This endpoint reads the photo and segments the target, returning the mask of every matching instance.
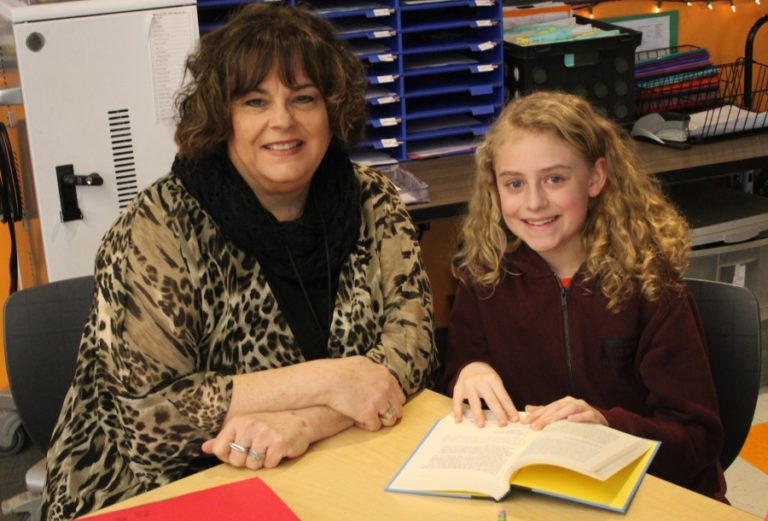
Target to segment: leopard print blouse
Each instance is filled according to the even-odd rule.
[[[74,382],[68,393],[48,453],[48,470],[44,500],[44,519],[70,519],[162,485],[217,462],[201,456],[201,444],[220,430],[232,393],[232,375],[280,367],[305,361],[258,263],[229,242],[176,177],[169,174],[140,194],[105,235],[96,260],[96,288],[91,312],[83,334]],[[438,362],[432,332],[432,295],[413,225],[391,182],[370,168],[354,167],[361,188],[362,218],[358,241],[341,271],[328,344],[329,358],[362,355],[386,366],[397,378],[407,396],[423,388]]]

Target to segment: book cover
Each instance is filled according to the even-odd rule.
[[[660,445],[658,441],[644,439],[600,425],[575,423],[566,421],[556,422],[541,431],[535,431],[527,425],[512,423],[500,428],[489,415],[485,428],[477,428],[469,417],[457,424],[450,413],[434,425],[386,487],[387,491],[419,494],[467,497],[491,497],[499,501],[513,486],[618,512],[626,511]]]

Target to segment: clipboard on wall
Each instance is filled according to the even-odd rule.
[[[636,52],[663,48],[676,47],[678,44],[679,22],[679,15],[678,11],[669,11],[665,12],[600,19],[602,21],[638,31],[642,33],[642,37],[641,44],[637,47]]]

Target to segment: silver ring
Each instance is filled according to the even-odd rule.
[[[263,460],[265,456],[265,452],[258,452],[252,449],[251,449],[249,450],[248,451],[248,458],[255,459],[253,460],[259,461]]]
[[[232,451],[234,451],[240,453],[244,453],[249,452],[247,448],[238,444],[234,442],[230,442],[229,445]]]
[[[396,413],[396,410],[394,406],[390,403],[386,411],[383,413],[379,415],[382,421],[388,421],[395,417]]]

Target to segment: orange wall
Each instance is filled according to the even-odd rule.
[[[679,23],[678,44],[705,47],[710,50],[715,64],[723,64],[733,62],[739,57],[744,56],[746,39],[752,25],[763,15],[768,15],[768,2],[764,0],[760,6],[752,0],[735,0],[736,13],[732,12],[728,2],[718,1],[712,2],[713,10],[708,9],[705,2],[696,2],[690,6],[677,2],[663,2],[661,12],[679,11]],[[655,1],[641,0],[624,0],[600,3],[593,10],[594,18],[607,18],[657,12]],[[755,60],[768,64],[768,23],[758,31],[754,46]],[[577,10],[577,14],[587,16],[587,10]]]
[[[743,55],[746,38],[750,28],[757,19],[768,13],[768,0],[760,7],[751,0],[735,0],[737,12],[732,14],[728,2],[714,1],[712,10],[707,9],[704,3],[698,2],[689,7],[681,3],[664,2],[661,11],[679,10],[679,43],[707,47],[710,51],[716,64],[728,63]],[[435,297],[437,325],[442,325],[446,323],[449,296],[453,291],[453,280],[449,272],[449,259],[458,220],[454,219],[432,224],[432,230],[425,234],[422,244],[429,274],[432,281]],[[600,3],[592,10],[596,19],[656,12],[656,2],[648,0],[623,0]],[[7,226],[1,226],[0,231],[0,302],[8,296],[9,278],[7,269],[10,245]],[[31,263],[24,227],[18,223],[16,227],[22,254],[22,268],[25,272],[24,280],[30,280]],[[763,63],[768,63],[768,24],[761,29],[755,42],[755,59]],[[4,356],[0,356],[0,388],[7,385]],[[587,15],[587,10],[580,10],[576,14]],[[2,322],[0,313],[0,335],[2,332]],[[1,119],[7,123],[7,117],[2,115]],[[36,277],[32,274],[31,281]]]

